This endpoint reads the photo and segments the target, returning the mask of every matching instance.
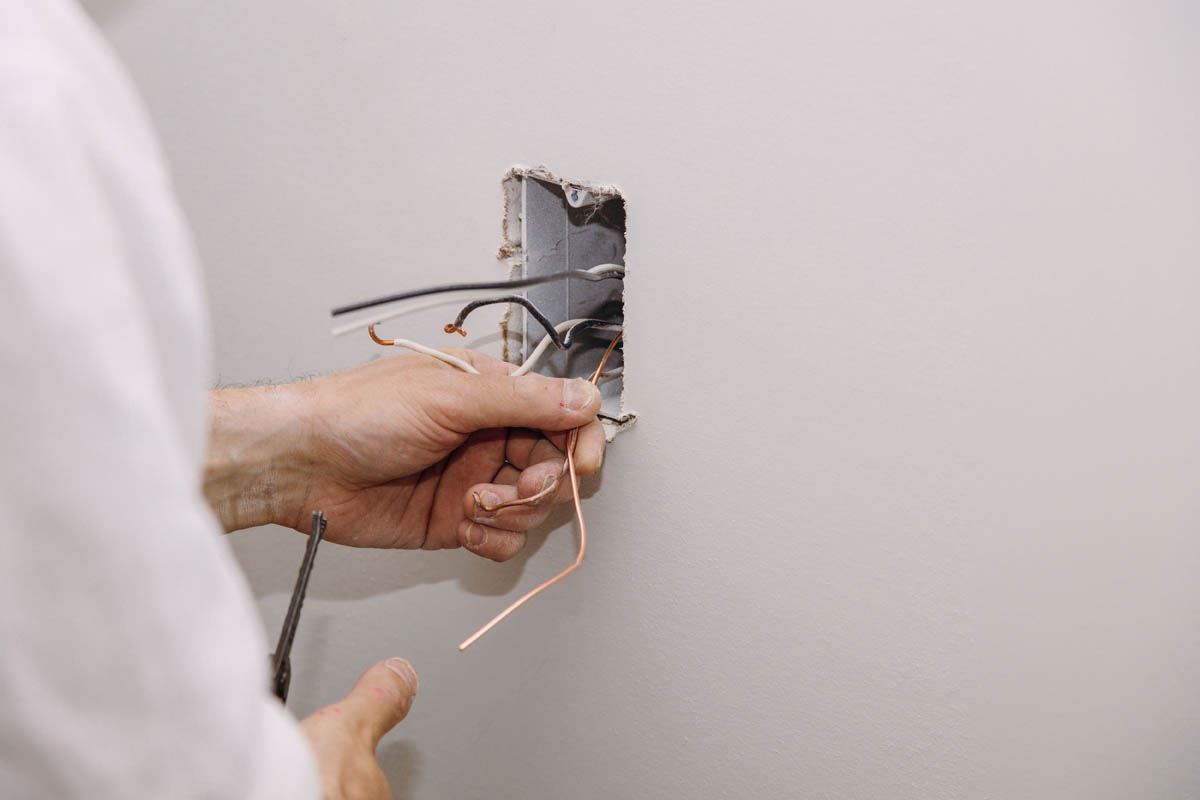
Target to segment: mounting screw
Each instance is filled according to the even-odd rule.
[[[592,205],[598,203],[598,198],[589,191],[570,186],[564,186],[565,195],[569,205],[575,208],[579,208],[588,205]]]

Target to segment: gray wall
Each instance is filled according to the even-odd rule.
[[[405,654],[422,672],[421,695],[409,720],[385,741],[382,756],[399,794],[418,798],[801,797],[1182,797],[1199,795],[1200,549],[1200,370],[1197,362],[1200,220],[1197,12],[1191,3],[925,3],[413,2],[300,0],[108,2],[93,8],[149,100],[207,265],[221,380],[284,379],[343,368],[375,355],[366,339],[331,340],[327,310],[334,302],[437,280],[499,275],[500,176],[512,163],[544,164],[569,177],[619,183],[629,203],[627,392],[641,422],[616,442],[586,505],[594,542],[584,569],[463,655],[454,646],[515,595],[571,560],[575,534],[564,512],[517,562],[497,567],[464,554],[322,550],[295,653],[294,707],[303,713],[337,697],[369,662]],[[271,631],[279,622],[302,547],[301,536],[265,529],[233,537]],[[399,329],[441,342],[438,316]]]

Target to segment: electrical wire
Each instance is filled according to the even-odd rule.
[[[467,332],[461,327],[470,313],[478,308],[489,305],[501,303],[517,304],[523,306],[546,331],[553,337],[555,345],[560,349],[565,349],[567,345],[562,342],[554,326],[542,311],[530,300],[526,297],[521,295],[507,295],[480,299],[467,304],[459,313],[453,322],[444,326],[445,333],[458,333],[462,336],[467,336]]]
[[[383,312],[378,312],[361,319],[333,328],[331,332],[333,336],[340,336],[386,321],[399,317],[447,305],[452,305],[462,302],[462,297],[439,299],[424,303],[408,304]],[[613,273],[605,277],[614,277],[625,274],[625,267],[616,264],[604,263],[590,268],[586,271],[596,274],[602,274]],[[469,290],[455,290],[460,294]],[[509,295],[501,295],[490,299],[496,299]]]
[[[331,312],[333,317],[394,302],[447,292],[505,290],[529,287],[562,280],[574,279],[578,280],[597,281],[616,278],[623,278],[625,270],[623,266],[612,264],[604,264],[585,270],[569,270],[522,278],[502,281],[454,283],[416,289],[336,307]]]
[[[522,295],[507,295],[495,297],[478,299],[469,303],[461,309],[454,321],[445,325],[444,333],[458,333],[464,337],[468,334],[462,327],[467,317],[478,308],[493,304],[504,303],[517,304],[523,306],[544,329],[551,335],[556,346],[560,349],[566,348],[553,324],[532,300]]]
[[[462,309],[454,321],[443,328],[446,333],[458,333],[464,337],[468,334],[461,326],[472,311],[484,306],[505,302],[517,304],[526,308],[538,323],[546,330],[554,345],[561,350],[567,350],[573,343],[573,338],[575,333],[586,328],[602,327],[614,324],[615,321],[595,319],[582,320],[568,330],[566,335],[562,336],[546,316],[529,298],[519,295],[511,295],[500,297],[479,299],[470,303]]]
[[[558,475],[554,477],[554,481],[535,494],[522,498],[505,501],[492,505],[484,504],[477,492],[472,495],[476,508],[486,513],[494,513],[505,508],[526,505],[533,505],[554,494],[557,490],[562,477],[569,469],[565,459]],[[609,373],[602,373],[593,381],[598,384],[600,378],[623,370],[623,366],[615,368]],[[605,352],[605,361],[609,357],[609,353]],[[610,352],[614,345],[610,345]]]
[[[447,333],[456,331],[465,336],[460,326],[472,311],[485,305],[502,302],[517,303],[527,308],[548,332],[527,359],[509,375],[516,377],[529,373],[544,354],[551,343],[564,350],[573,343],[577,334],[587,329],[616,328],[618,332],[606,351],[600,365],[590,379],[593,384],[598,384],[601,378],[617,377],[624,368],[619,366],[609,373],[601,372],[622,335],[620,323],[597,319],[571,319],[552,326],[535,304],[522,296],[506,295],[476,300],[464,307],[455,322],[445,328]],[[427,355],[471,374],[480,374],[471,364],[457,357],[407,339],[382,339],[375,332],[375,325],[387,319],[448,304],[456,301],[439,300],[434,302],[407,306],[371,320],[359,321],[333,330],[335,336],[366,327],[372,340],[380,345],[401,347]],[[536,503],[553,494],[559,487],[562,476],[572,468],[569,459],[565,459],[562,468],[551,484],[533,495],[489,506],[483,503],[477,493],[472,496],[478,509],[490,513],[509,507]],[[591,268],[590,273],[624,273],[624,267],[613,264],[602,264]],[[568,438],[568,452],[573,451],[579,430],[575,428]]]
[[[579,428],[573,428],[568,438],[566,460],[571,480],[572,494],[580,531],[580,541],[578,554],[574,562],[564,570],[527,593],[506,608],[499,614],[459,645],[459,650],[463,652],[526,602],[565,577],[580,566],[586,552],[587,542],[586,522],[582,511],[578,476],[576,472],[574,460],[574,450],[578,437]],[[599,365],[589,380],[594,384],[597,382],[612,352],[621,338],[620,333],[609,345]]]
[[[452,355],[407,339],[383,339],[376,335],[374,323],[367,325],[370,338],[377,344],[404,348],[427,355],[472,374],[480,374],[469,362]],[[569,469],[565,459],[559,474],[552,483],[533,495],[490,505],[483,503],[477,492],[472,495],[477,509],[487,513],[493,513],[507,507],[535,504],[551,495],[557,490],[563,476]],[[586,328],[609,327],[617,324],[600,320],[576,320],[566,320],[557,326],[556,333],[566,329],[567,333],[562,339],[570,344],[573,340],[574,334]],[[548,347],[552,337],[547,335],[527,360],[509,376],[518,377],[528,373]],[[608,373],[597,372],[591,380],[598,385],[600,378],[615,377],[623,370],[623,365]],[[608,348],[601,363],[601,368],[606,363],[616,343],[621,337],[621,331],[618,325],[618,334]]]
[[[566,445],[565,470],[570,475],[573,500],[580,531],[579,550],[575,561],[564,570],[525,594],[460,644],[459,650],[464,651],[529,600],[570,574],[580,566],[586,552],[587,542],[586,524],[582,510],[578,475],[574,464],[574,452],[578,442],[580,427],[575,427],[568,434]],[[383,339],[376,335],[374,328],[376,323],[368,323],[368,332],[372,340],[381,345],[402,347],[427,355],[471,374],[480,374],[471,364],[462,359],[409,340],[401,339]],[[569,320],[554,327],[554,333],[568,332],[564,340],[569,340],[574,333],[587,327],[598,327],[615,324],[600,320],[586,320]],[[596,386],[604,372],[604,368],[624,333],[618,328],[618,333],[608,345],[599,364],[588,380]],[[523,365],[510,375],[516,376],[527,374],[554,338],[548,333]],[[553,484],[532,497],[511,504],[534,502],[554,490],[561,480],[556,480]],[[477,495],[474,502],[482,507]],[[510,504],[501,504],[498,508]]]
[[[366,326],[371,339],[379,345],[400,347],[430,356],[472,374],[480,374],[471,364],[462,359],[408,339],[382,339],[375,332],[376,323],[370,323]],[[562,339],[569,347],[574,341],[575,335],[585,329],[615,328],[620,332],[621,324],[595,319],[574,319],[565,321],[556,326],[556,333],[566,332]],[[531,354],[510,376],[518,377],[529,373],[539,360],[552,342],[551,336],[547,334]]]
[[[615,328],[619,331],[621,327],[620,323],[615,323],[602,320],[586,319],[570,319],[555,325],[555,331],[560,334],[567,331],[562,341],[572,343],[576,332],[586,329]],[[515,377],[529,373],[554,341],[548,333],[520,366],[510,374]]]
[[[437,350],[407,339],[381,339],[374,332],[374,323],[368,326],[369,334],[373,341],[384,346],[394,346],[409,349],[432,357],[471,374],[480,374],[478,370],[468,362],[455,356]]]
[[[340,336],[399,317],[445,306],[457,305],[464,299],[460,297],[438,298],[430,302],[405,305],[333,328],[330,333],[335,336]]]

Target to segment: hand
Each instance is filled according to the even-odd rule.
[[[330,520],[329,540],[354,546],[440,549],[462,545],[479,554],[502,562],[524,547],[525,530],[545,519],[554,501],[570,498],[569,479],[562,479],[553,499],[485,514],[474,502],[475,493],[488,505],[535,494],[561,475],[567,430],[582,425],[575,454],[579,474],[592,475],[601,465],[605,443],[602,427],[595,417],[601,403],[597,389],[586,381],[553,379],[533,374],[512,379],[509,364],[472,351],[455,351],[483,374],[470,375],[428,357],[416,354],[391,357],[305,383],[214,392],[212,445],[204,489],[228,530],[274,521],[305,532],[312,510],[322,510]]]
[[[316,757],[325,800],[379,800],[392,798],[389,785],[375,757],[375,751],[381,738],[407,715],[417,691],[418,681],[416,673],[407,661],[398,658],[375,664],[364,673],[348,695],[340,701],[317,711],[302,721],[301,726]]]

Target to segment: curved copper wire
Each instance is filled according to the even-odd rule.
[[[574,449],[577,439],[579,427],[571,430],[572,436],[567,444],[566,461],[571,480],[572,492],[580,533],[580,542],[578,555],[573,563],[561,572],[533,589],[511,604],[490,621],[460,644],[459,651],[465,650],[526,602],[565,577],[580,566],[585,555],[587,544],[586,525],[582,511],[578,478],[574,462]],[[590,382],[596,383],[606,363],[623,333],[617,335],[609,345],[598,367],[591,377]]]
[[[368,325],[368,332],[372,340],[376,343],[385,346],[392,346],[395,341],[391,339],[385,340],[378,337],[375,332],[375,324]]]
[[[555,493],[560,484],[561,478],[568,470],[568,465],[565,458],[560,472],[551,483],[536,493],[527,497],[505,501],[492,505],[484,504],[476,491],[472,493],[473,498],[477,510],[487,513],[492,513],[506,508],[524,505],[535,504]],[[574,439],[577,435],[573,437],[569,436],[566,446],[571,449],[574,445]]]
[[[506,508],[524,505],[535,504],[557,492],[562,476],[568,472],[568,463],[565,458],[559,474],[552,483],[536,493],[527,497],[505,501],[492,505],[484,504],[476,491],[472,493],[473,498],[477,511],[492,513]],[[590,379],[593,384],[597,383],[602,374],[602,370],[617,342],[621,338],[619,333],[610,344],[601,361],[600,365]],[[579,429],[575,428],[570,432],[566,446],[569,450],[574,447],[578,437]]]

